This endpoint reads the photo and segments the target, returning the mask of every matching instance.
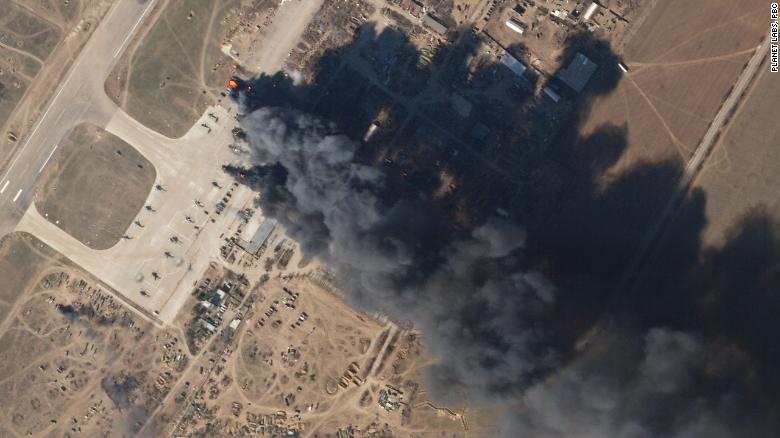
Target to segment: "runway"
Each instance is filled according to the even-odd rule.
[[[12,232],[33,200],[35,183],[61,141],[77,124],[87,121],[104,127],[118,109],[106,95],[103,88],[105,79],[135,32],[157,2],[153,0],[143,3],[131,0],[117,2],[107,14],[83,48],[63,81],[47,104],[42,115],[22,143],[0,178],[0,236]]]

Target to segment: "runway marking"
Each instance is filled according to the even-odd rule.
[[[47,108],[36,124],[33,131],[27,138],[19,151],[16,153],[14,158],[3,176],[0,180],[5,179],[11,172],[14,166],[25,150],[45,119],[48,113],[62,92],[67,86],[68,82],[72,79],[73,75],[78,69],[77,67],[82,60],[80,55],[65,80],[61,85],[59,90],[49,104]],[[153,0],[144,11],[138,21],[133,28],[134,31],[148,11],[156,2]],[[125,42],[129,39],[129,35],[125,38]],[[121,50],[121,46],[117,52],[117,53]],[[132,30],[130,34],[132,36]]]
[[[40,168],[38,172],[40,174],[43,170],[49,161],[52,157],[54,153],[58,147],[58,143],[52,150],[51,152],[43,164]]]
[[[6,189],[10,182],[10,180],[6,180],[5,184],[2,187],[2,189],[0,189],[0,194],[2,194]]]
[[[59,123],[60,120],[64,114],[67,110],[63,110],[60,114],[55,120],[55,124]]]
[[[136,29],[141,22],[144,18],[149,9],[154,5],[154,2],[151,2],[144,11],[128,34],[123,41],[119,48],[114,52],[113,58],[116,58],[123,49],[125,45],[133,34]]]
[[[16,202],[20,195],[21,195],[22,191],[22,189],[19,189],[19,190],[13,199],[12,202]]]
[[[40,127],[48,113],[53,106],[59,96],[66,87],[68,83],[77,69],[76,66],[74,66],[63,83],[61,85],[59,90],[55,96],[50,102],[45,112],[39,119],[32,133],[27,138],[21,149],[17,152],[15,157],[9,166],[2,179],[6,178],[10,173],[16,163],[21,156]]]

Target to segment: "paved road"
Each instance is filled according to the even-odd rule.
[[[262,48],[246,55],[247,57],[243,62],[256,68],[262,73],[273,74],[282,69],[290,51],[294,49],[312,19],[322,6],[323,0],[283,0],[274,16],[272,22],[265,31],[266,41]]]
[[[17,151],[8,168],[4,170],[0,179],[0,237],[12,232],[33,200],[34,188],[40,173],[58,147],[59,143],[73,127],[83,121],[90,121],[103,127],[112,117],[117,108],[104,93],[104,82],[122,52],[157,0],[140,1],[136,0],[124,0],[116,3],[96,29],[73,64],[70,71],[47,105],[42,116]]]
[[[660,240],[683,204],[691,185],[700,173],[705,162],[718,143],[719,135],[742,99],[748,86],[752,83],[769,51],[770,40],[767,36],[764,42],[760,45],[737,80],[731,92],[727,97],[687,164],[680,178],[677,189],[670,199],[658,220],[646,235],[638,252],[618,288],[618,299],[625,294],[630,294],[640,282],[645,271]]]

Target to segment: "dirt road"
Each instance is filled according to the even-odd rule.
[[[699,174],[705,162],[717,144],[724,126],[729,122],[745,94],[746,89],[754,82],[762,62],[769,52],[770,38],[765,38],[764,42],[756,48],[755,52],[711,123],[708,129],[689,160],[680,178],[677,189],[670,199],[654,226],[650,228],[636,256],[622,280],[617,290],[619,296],[630,295],[640,282],[659,242],[677,214],[684,201],[689,189]]]

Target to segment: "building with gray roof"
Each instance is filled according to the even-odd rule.
[[[559,72],[556,77],[568,86],[578,93],[582,91],[592,76],[598,68],[598,65],[581,53],[578,52],[575,57],[568,66]]]

